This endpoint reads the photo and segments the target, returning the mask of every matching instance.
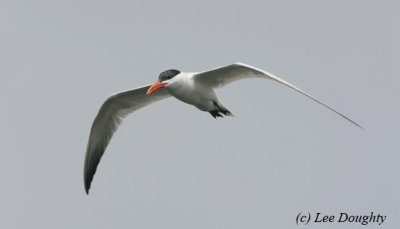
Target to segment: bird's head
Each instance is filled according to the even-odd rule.
[[[169,69],[171,70],[167,70],[161,73],[160,74],[158,80],[151,86],[149,88],[147,92],[147,94],[150,94],[156,91],[161,88],[165,87],[170,81],[171,79],[180,73],[180,71],[173,69]]]

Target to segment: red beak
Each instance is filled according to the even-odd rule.
[[[150,86],[147,92],[147,94],[150,94],[165,86],[165,83],[163,83],[159,81],[155,82],[152,86]]]

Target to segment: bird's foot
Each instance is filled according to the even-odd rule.
[[[208,112],[216,119],[218,117],[224,118],[222,117],[226,116],[233,116],[233,115],[230,111],[223,109],[219,110],[216,110]]]
[[[233,114],[222,105],[217,102],[214,102],[214,104],[215,108],[217,109],[209,112],[215,119],[218,117],[224,118],[222,117],[227,116],[233,116]]]

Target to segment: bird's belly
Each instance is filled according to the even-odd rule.
[[[187,85],[184,87],[178,87],[171,90],[169,90],[170,94],[177,98],[179,100],[192,105],[203,111],[209,111],[214,110],[214,101],[217,101],[216,95],[214,91],[210,88],[199,86],[201,85],[192,86],[188,87]]]

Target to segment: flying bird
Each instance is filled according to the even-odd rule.
[[[213,118],[228,116],[233,114],[218,100],[215,90],[232,82],[238,80],[250,78],[260,78],[271,79],[291,88],[324,106],[360,128],[361,126],[344,115],[335,110],[314,97],[295,86],[274,75],[260,69],[241,63],[236,63],[230,65],[202,72],[183,72],[173,69],[167,70],[161,73],[157,81],[153,84],[113,94],[102,105],[92,125],[86,152],[84,167],[84,182],[86,193],[88,194],[96,170],[102,156],[114,133],[117,129],[122,120],[126,115],[150,104],[172,96],[179,100],[196,107],[202,111],[209,112]]]

